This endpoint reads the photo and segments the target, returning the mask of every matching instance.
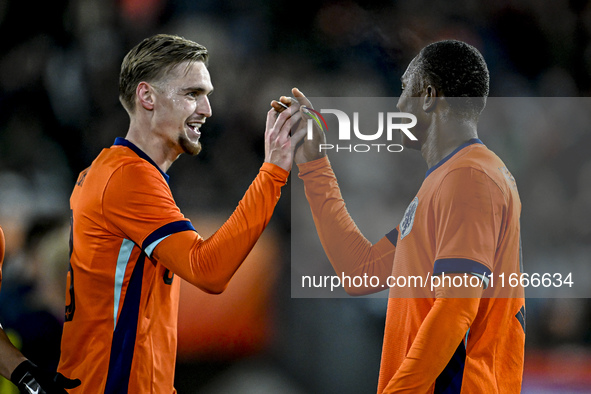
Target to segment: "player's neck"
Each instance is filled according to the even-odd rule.
[[[127,134],[125,138],[134,144],[153,160],[162,171],[166,173],[172,164],[178,157],[180,153],[173,149],[163,140],[163,137],[153,132],[147,127],[141,125],[137,122],[132,121]]]
[[[451,120],[448,119],[443,122],[434,122],[429,129],[427,133],[427,138],[421,149],[421,153],[429,168],[433,167],[460,146],[466,142],[473,138],[477,138],[477,129],[476,122]]]

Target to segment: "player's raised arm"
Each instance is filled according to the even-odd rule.
[[[189,282],[210,293],[220,293],[225,289],[232,276],[242,263],[262,233],[269,221],[281,193],[281,187],[285,185],[292,160],[292,143],[290,133],[291,126],[298,122],[301,116],[296,106],[279,114],[272,108],[267,114],[265,137],[265,161],[258,174],[234,212],[221,228],[209,238],[205,240],[196,233],[191,231],[180,232],[172,235],[160,243],[154,252],[154,257],[173,272]]]
[[[349,276],[366,274],[380,278],[380,283],[385,285],[387,276],[391,275],[396,241],[391,241],[385,237],[374,245],[364,237],[348,213],[335,176],[325,152],[321,152],[320,145],[326,142],[324,132],[315,124],[312,139],[305,138],[295,151],[295,159],[300,171],[299,176],[304,182],[305,194],[310,205],[315,225],[325,252],[337,274],[344,274]],[[304,120],[310,117],[310,111],[306,108],[313,108],[311,103],[302,92],[295,88],[291,92],[301,106],[300,110],[304,115]],[[377,287],[352,287],[344,289],[351,295],[360,295],[367,294],[383,289],[382,285]],[[300,135],[307,132],[306,122],[301,122],[294,135]]]

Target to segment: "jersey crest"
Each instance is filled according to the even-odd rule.
[[[400,224],[400,238],[401,240],[410,233],[412,229],[414,221],[416,210],[419,202],[418,197],[415,197],[406,210],[403,218]]]

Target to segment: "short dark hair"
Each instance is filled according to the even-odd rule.
[[[119,81],[119,98],[124,107],[132,114],[134,110],[135,91],[139,83],[143,81],[150,82],[158,81],[167,72],[177,65],[186,61],[194,62],[200,61],[207,65],[208,59],[208,52],[205,46],[175,35],[159,34],[145,39],[129,51],[122,62]]]
[[[451,98],[452,105],[461,110],[468,110],[478,115],[484,108],[489,91],[489,72],[484,58],[476,48],[464,42],[453,40],[446,40],[430,44],[423,48],[419,54],[418,63],[418,68],[425,82],[432,85],[443,93],[447,98]]]

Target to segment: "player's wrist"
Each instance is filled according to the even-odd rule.
[[[289,172],[291,169],[292,158],[291,154],[279,153],[274,154],[270,154],[265,157],[264,162],[269,163],[281,168],[286,171]]]
[[[28,359],[23,360],[14,370],[11,374],[10,379],[17,387],[19,387],[27,383],[28,380],[33,378],[33,372],[39,368]]]
[[[66,378],[61,374],[48,372],[43,370],[29,360],[25,360],[16,367],[12,373],[10,379],[19,389],[21,393],[54,394],[65,394],[67,389],[78,387],[82,383],[77,379],[70,379]]]
[[[281,179],[281,180],[286,181],[289,175],[290,171],[276,164],[271,162],[265,161],[262,165],[260,169],[260,170],[264,171],[269,172]]]
[[[299,171],[299,176],[301,177],[319,170],[324,170],[322,169],[330,168],[330,161],[327,155],[321,157],[314,160],[309,161],[297,164]]]

